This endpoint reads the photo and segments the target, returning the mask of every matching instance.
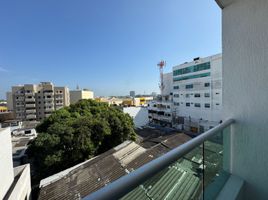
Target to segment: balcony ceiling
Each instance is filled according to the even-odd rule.
[[[216,2],[219,6],[219,7],[223,9],[235,1],[236,0],[215,0]]]

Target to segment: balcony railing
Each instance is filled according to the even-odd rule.
[[[86,200],[113,199],[154,199],[216,199],[223,186],[229,177],[230,161],[230,125],[235,122],[233,119],[229,119],[215,127],[172,150],[160,157],[148,163],[113,182],[93,193],[85,197]]]

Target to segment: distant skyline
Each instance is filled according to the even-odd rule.
[[[71,89],[75,89],[78,84],[80,88],[87,88],[93,90],[96,96],[128,95],[132,89],[138,94],[150,93],[155,92],[159,93],[158,83],[159,79],[159,74],[156,64],[162,59],[167,61],[165,72],[171,72],[172,67],[186,61],[190,61],[195,57],[206,57],[214,54],[221,53],[221,11],[214,1],[208,0],[199,1],[195,0],[131,0],[127,1],[121,0],[106,1],[102,0],[81,0],[77,1],[65,0],[48,0],[44,1],[24,0],[0,1],[0,99],[6,98],[6,92],[11,90],[11,86],[21,84],[30,83],[37,84],[43,81],[50,81],[59,86],[67,86]]]

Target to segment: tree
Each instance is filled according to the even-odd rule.
[[[111,107],[104,103],[100,103],[93,100],[82,100],[77,103],[56,111],[52,115],[45,119],[42,123],[38,125],[36,129],[39,134],[35,140],[31,142],[27,151],[29,158],[33,160],[33,166],[39,179],[40,179],[63,170],[104,152],[126,140],[136,140],[136,135],[134,131],[134,126],[132,118],[128,114],[124,114],[121,110]]]

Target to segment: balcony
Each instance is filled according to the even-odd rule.
[[[28,108],[35,108],[37,106],[34,104],[25,104],[25,107]]]
[[[35,98],[27,98],[26,96],[25,101],[26,102],[35,102]]]
[[[27,114],[32,113],[36,113],[36,110],[34,109],[28,109],[30,110],[26,110],[26,112]]]
[[[189,141],[158,158],[150,162],[122,177],[84,198],[85,200],[98,199],[119,199],[121,198],[125,200],[129,199],[216,199],[218,196],[222,198],[229,182],[234,177],[228,173],[231,165],[230,160],[230,127],[235,121],[231,119],[222,123],[210,130]],[[240,184],[240,188],[237,187],[238,192],[244,184]],[[244,182],[237,179],[242,183]]]
[[[33,96],[35,94],[32,92],[25,92],[25,96]]]
[[[26,114],[26,119],[36,119],[36,115],[34,114],[28,114],[27,116]]]

